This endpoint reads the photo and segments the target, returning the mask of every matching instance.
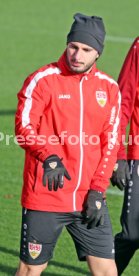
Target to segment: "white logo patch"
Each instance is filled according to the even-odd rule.
[[[57,162],[53,162],[49,163],[50,168],[55,169],[57,165]]]
[[[114,166],[114,167],[113,171],[117,171],[118,167],[118,163],[117,162]]]
[[[71,97],[71,95],[69,94],[61,94],[57,97],[60,99],[70,99]]]
[[[28,246],[29,253],[32,258],[32,259],[36,259],[40,254],[42,250],[42,244],[30,243],[29,241]]]
[[[106,105],[107,99],[107,95],[105,91],[96,91],[96,99],[98,103],[101,107],[104,107]]]
[[[137,167],[137,174],[139,177],[139,164]]]
[[[115,124],[114,123],[116,112],[116,107],[114,106],[111,111],[110,121],[109,124],[111,125]]]
[[[96,203],[96,206],[98,210],[101,208],[101,202],[99,201],[94,202]]]

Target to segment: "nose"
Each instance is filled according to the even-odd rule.
[[[75,60],[80,60],[81,56],[81,50],[79,49],[77,49],[74,54],[74,57],[77,59]]]

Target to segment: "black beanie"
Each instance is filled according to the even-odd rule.
[[[88,16],[78,13],[77,12],[74,16],[75,21],[74,21],[72,25],[69,33],[67,36],[67,44],[70,42],[80,42],[89,46],[97,50],[99,54],[101,54],[103,50],[104,44],[103,45],[106,32],[105,34],[105,29],[103,21],[101,17],[93,16]]]

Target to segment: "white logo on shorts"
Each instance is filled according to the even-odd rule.
[[[42,244],[30,243],[29,241],[28,246],[29,253],[32,258],[32,259],[36,259],[40,254],[42,250]]]

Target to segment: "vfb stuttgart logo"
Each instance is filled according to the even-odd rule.
[[[96,99],[98,103],[101,107],[104,107],[106,105],[107,99],[107,95],[105,91],[96,91]]]
[[[31,243],[29,241],[28,245],[29,253],[32,258],[32,259],[36,259],[40,254],[42,250],[42,245],[41,244]]]

